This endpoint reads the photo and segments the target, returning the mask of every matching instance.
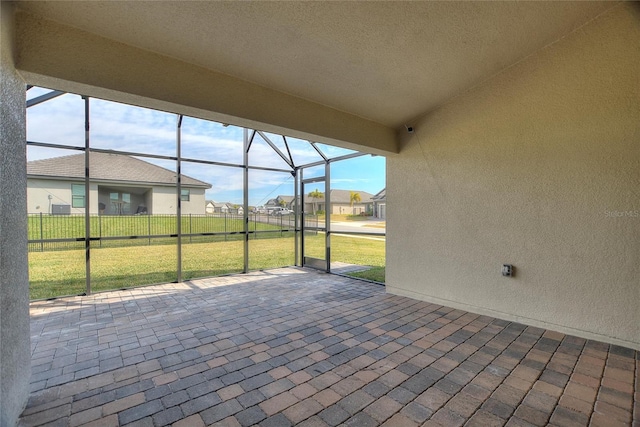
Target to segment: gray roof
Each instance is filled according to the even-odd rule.
[[[375,195],[371,198],[375,201],[382,201],[386,200],[386,188],[384,188]]]
[[[266,206],[280,206],[280,201],[283,201],[287,204],[289,204],[294,200],[294,196],[280,195],[279,194],[276,198],[270,199],[263,205]]]
[[[275,199],[278,199],[283,200],[287,203],[289,203],[293,201],[294,200],[294,196],[280,195]]]
[[[139,183],[175,186],[175,172],[133,157],[124,155],[96,152],[92,152],[90,156],[90,175],[92,181],[104,181],[130,183]],[[83,179],[85,174],[85,162],[84,153],[66,156],[27,162],[27,173],[28,177]],[[183,175],[181,181],[181,186],[195,188],[211,188],[211,184]]]

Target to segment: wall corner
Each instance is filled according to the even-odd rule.
[[[26,205],[26,154],[25,83],[14,67],[14,10],[12,4],[3,1],[0,6],[0,141],[0,234],[0,326],[0,426],[15,426],[28,400],[30,375],[29,286],[28,279]]]

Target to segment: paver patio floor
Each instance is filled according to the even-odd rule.
[[[640,352],[385,293],[383,286],[300,268],[285,268],[261,272],[31,303],[32,393],[21,420],[21,426],[112,426],[123,425],[332,426],[428,426],[629,425],[640,426]]]

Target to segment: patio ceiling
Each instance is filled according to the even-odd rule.
[[[611,6],[609,2],[195,2],[116,2],[19,1],[19,8],[32,14],[127,45],[220,73],[254,85],[252,91],[257,94],[261,87],[289,97],[282,102],[293,108],[296,101],[331,108],[330,121],[321,125],[330,127],[343,119],[357,117],[382,126],[370,126],[371,135],[384,133],[384,129],[402,129],[403,125],[445,103],[450,99],[569,33]],[[26,47],[19,62],[34,70]],[[37,32],[38,28],[30,23],[27,32]],[[340,134],[345,141],[356,137]]]

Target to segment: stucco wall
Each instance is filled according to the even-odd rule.
[[[27,212],[31,214],[42,212],[46,214],[50,212],[48,195],[52,195],[51,204],[62,204],[71,205],[71,184],[82,184],[78,181],[46,180],[32,178],[27,181]],[[154,187],[144,195],[132,195],[132,213],[136,212],[137,206],[143,202],[152,214],[176,214],[176,201],[175,188],[169,187]],[[205,214],[205,190],[190,188],[190,201],[182,201],[182,214]],[[98,206],[101,201],[109,206],[108,194],[99,196],[98,184],[90,184],[90,214],[98,214]],[[70,207],[71,214],[83,214],[85,209]],[[108,207],[107,214],[111,213]]]
[[[455,99],[415,122],[416,132],[406,138],[399,155],[388,158],[387,288],[390,292],[640,349],[640,106],[640,9],[636,4],[622,3],[574,32]],[[504,262],[516,266],[514,278],[501,277],[500,268]]]
[[[192,214],[196,215],[201,215],[205,214],[206,201],[205,198],[205,189],[200,189],[190,188],[190,201],[182,201],[182,214],[185,215]]]
[[[48,196],[52,195],[51,205],[67,205],[72,206],[72,192],[71,188],[72,184],[78,184],[83,185],[82,181],[67,181],[53,180],[29,179],[27,182],[27,211],[29,214],[38,213],[50,213],[50,206]],[[90,184],[90,214],[98,214],[98,184]],[[70,213],[75,214],[84,214],[84,208],[76,208],[70,207]]]
[[[24,82],[15,70],[12,56],[13,50],[13,12],[10,5],[3,1],[0,6],[0,141],[0,226],[0,426],[11,426],[16,424],[19,415],[26,404],[29,390],[30,368],[30,337],[28,304],[29,300],[28,285],[26,204],[25,87]]]
[[[152,210],[153,214],[176,214],[177,204],[175,188],[167,187],[153,187],[153,195]],[[205,214],[205,190],[190,188],[190,201],[182,201],[182,215],[195,214],[201,215]]]

